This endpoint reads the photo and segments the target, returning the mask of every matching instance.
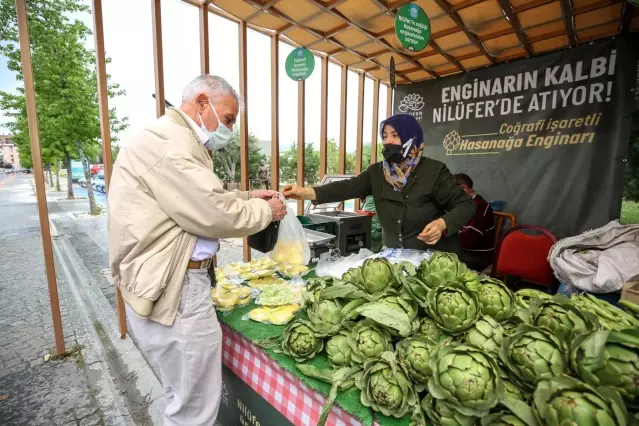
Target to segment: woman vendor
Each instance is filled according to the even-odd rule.
[[[373,196],[382,230],[384,246],[391,248],[403,248],[424,250],[428,248],[461,254],[458,232],[470,221],[475,211],[475,205],[443,163],[427,157],[422,156],[424,148],[423,132],[417,120],[409,114],[396,114],[380,124],[380,131],[383,142],[383,161],[372,165],[356,177],[312,188],[305,188],[287,184],[283,189],[284,197],[297,200],[311,200],[316,204],[321,204]]]

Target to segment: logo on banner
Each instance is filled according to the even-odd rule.
[[[406,95],[400,102],[398,108],[400,112],[409,114],[413,116],[418,120],[420,120],[423,118],[423,114],[422,110],[426,106],[421,95],[415,93]]]

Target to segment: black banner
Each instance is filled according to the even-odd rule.
[[[518,223],[543,226],[561,238],[601,226],[620,215],[624,173],[624,159],[627,153],[637,71],[639,37],[635,35],[593,42],[562,51],[430,81],[396,87],[394,99],[394,113],[408,113],[416,117],[422,125],[426,142],[425,155],[445,162],[452,173],[467,173],[474,181],[476,191],[489,200],[502,200],[506,202],[505,211],[516,214]]]
[[[246,383],[231,371],[230,369],[223,365],[222,374],[222,392],[220,406],[215,426],[294,426],[289,420],[272,406]]]

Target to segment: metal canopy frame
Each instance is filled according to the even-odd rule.
[[[395,58],[397,83],[404,84],[440,77],[564,48],[602,38],[639,30],[639,7],[623,0],[253,0],[179,0],[198,9],[200,36],[200,67],[202,74],[214,71],[215,58],[209,58],[209,13],[238,23],[240,79],[240,94],[248,106],[247,71],[247,29],[255,30],[271,38],[271,148],[272,188],[279,189],[279,42],[306,47],[320,57],[321,86],[320,147],[320,176],[325,177],[327,169],[327,132],[328,62],[341,66],[339,159],[338,172],[344,174],[346,155],[347,89],[348,70],[358,73],[357,117],[347,117],[357,124],[356,172],[363,170],[362,158],[364,101],[373,103],[372,129],[371,163],[376,162],[378,127],[379,94],[383,84],[387,91],[386,117],[392,114],[392,89],[389,84],[390,59]],[[25,0],[16,0],[28,119],[39,213],[57,353],[64,353],[64,345],[40,152]],[[92,0],[102,147],[107,192],[110,183],[112,164],[102,11],[102,0]],[[403,49],[394,35],[394,17],[398,8],[408,3],[418,3],[430,17],[432,34],[430,44],[422,52],[411,52]],[[151,1],[156,112],[159,117],[165,112],[161,0],[146,0]],[[304,160],[305,82],[298,82],[297,184],[304,185]],[[248,116],[246,111],[240,116],[241,188],[249,189],[248,151]],[[116,309],[121,338],[127,335],[126,315],[120,291],[116,288]],[[364,99],[365,78],[373,81],[373,100]],[[244,240],[244,260],[250,260],[250,249]],[[304,210],[300,202],[297,213]]]

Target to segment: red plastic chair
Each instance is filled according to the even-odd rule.
[[[492,272],[493,277],[502,276],[506,277],[513,276],[538,285],[549,286],[553,283],[553,272],[547,258],[552,245],[557,242],[557,238],[547,230],[539,226],[525,225],[518,225],[505,232],[498,241],[495,251],[495,259]],[[536,231],[536,236],[521,231],[528,230]]]

